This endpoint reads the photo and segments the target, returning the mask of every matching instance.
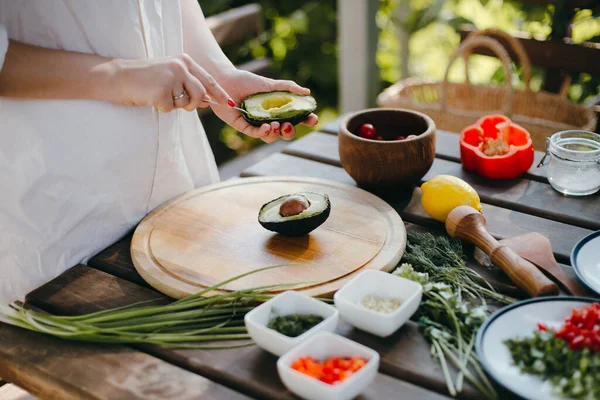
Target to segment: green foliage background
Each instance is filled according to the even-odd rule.
[[[541,6],[526,2],[513,0],[380,0],[380,8],[377,14],[377,24],[380,30],[377,52],[377,63],[380,69],[380,81],[383,88],[405,77],[400,75],[403,68],[408,75],[437,79],[442,79],[449,57],[461,41],[456,29],[463,23],[471,23],[479,29],[495,27],[509,31],[523,31],[546,37],[552,34],[552,21],[571,17],[556,12],[553,6]],[[261,0],[264,15],[265,29],[257,38],[250,38],[247,42],[223,48],[236,65],[254,58],[268,57],[273,60],[272,77],[293,80],[311,89],[319,107],[320,126],[337,117],[337,29],[336,0],[300,1],[278,0]],[[219,163],[248,151],[262,142],[247,137],[222,124],[217,118],[211,118],[206,128]],[[499,61],[490,57],[472,56],[470,60],[471,81],[475,83],[503,83],[504,71]],[[589,10],[581,10],[575,15],[572,31],[573,42],[593,41],[600,42],[600,17]],[[593,77],[587,74],[576,74],[569,90],[569,99],[581,103],[600,93],[600,77]],[[257,1],[245,0],[198,0],[206,16]],[[464,80],[464,63],[458,62],[451,69],[450,80]],[[537,91],[541,86],[544,72],[534,67],[532,86]],[[517,75],[513,77],[513,84],[522,88],[521,72],[517,65]],[[400,38],[407,33],[408,51],[402,51]],[[313,129],[297,126],[300,136]]]

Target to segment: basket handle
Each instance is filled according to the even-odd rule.
[[[480,37],[484,36],[491,37],[501,37],[507,41],[507,42],[517,55],[520,63],[523,67],[524,78],[525,82],[526,90],[530,90],[531,68],[531,62],[521,42],[506,32],[502,30],[494,28],[489,28],[483,30],[470,33],[465,40],[475,37]],[[466,82],[469,83],[469,79],[468,64],[466,64],[465,75]],[[467,58],[470,54],[466,54]]]
[[[441,104],[442,111],[447,111],[447,101],[448,79],[450,68],[454,62],[458,57],[462,56],[467,60],[471,50],[477,47],[486,47],[493,51],[499,59],[503,62],[505,70],[505,85],[506,92],[504,96],[502,110],[504,114],[509,117],[512,115],[512,109],[513,87],[511,82],[512,70],[510,57],[504,48],[497,40],[483,36],[477,36],[465,41],[455,50],[448,63],[442,83]]]
[[[558,95],[563,98],[566,98],[567,96],[569,87],[572,81],[571,75],[567,75],[563,81],[563,82],[559,90],[559,91]]]

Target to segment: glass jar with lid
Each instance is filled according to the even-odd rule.
[[[557,132],[547,139],[546,156],[541,160],[540,165],[548,164],[547,176],[550,183],[555,190],[566,195],[583,196],[595,193],[600,189],[600,135],[592,132],[573,130]]]

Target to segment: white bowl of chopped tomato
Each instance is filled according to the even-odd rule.
[[[244,319],[246,328],[250,336],[258,346],[275,355],[280,356],[316,333],[323,331],[332,332],[336,329],[339,315],[338,310],[333,306],[305,294],[294,291],[286,291],[274,297],[246,314]]]
[[[280,357],[277,363],[277,369],[280,377],[285,386],[291,391],[302,398],[312,400],[342,400],[353,399],[366,389],[376,376],[379,365],[379,354],[372,349],[335,334],[326,332],[320,332]]]
[[[422,297],[422,286],[418,283],[383,271],[367,270],[358,275],[334,294],[335,307],[339,310],[341,318],[357,328],[381,337],[389,336],[400,328],[417,310]]]

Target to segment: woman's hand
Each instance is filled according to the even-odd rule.
[[[117,90],[115,102],[122,104],[134,106],[152,106],[162,112],[169,112],[180,107],[188,111],[210,106],[209,102],[211,98],[220,103],[226,105],[230,102],[230,96],[209,73],[197,64],[186,53],[175,56],[158,59],[142,59],[128,60],[122,59],[112,60],[115,68],[115,81]]]
[[[302,87],[291,81],[275,80],[259,76],[247,71],[233,69],[221,74],[218,79],[221,85],[234,100],[238,106],[243,99],[252,94],[260,92],[283,91],[288,91],[305,95],[310,94],[310,90]],[[216,99],[222,106],[211,105],[215,114],[225,122],[237,130],[251,137],[260,138],[267,143],[271,143],[275,141],[280,137],[286,140],[291,140],[295,135],[295,129],[293,125],[288,122],[284,123],[280,126],[279,122],[275,122],[257,127],[250,125],[243,117],[240,111],[231,108],[226,105],[227,103]],[[315,126],[318,122],[318,117],[314,114],[310,114],[307,119],[303,124],[310,126]]]

